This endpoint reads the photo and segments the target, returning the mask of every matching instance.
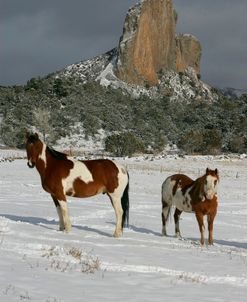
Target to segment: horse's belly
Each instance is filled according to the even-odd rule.
[[[80,180],[81,179],[76,179],[78,180],[75,180],[72,186],[66,190],[66,195],[76,197],[82,198],[89,197],[102,193],[105,193],[105,187],[96,183],[97,182],[92,182],[86,183]]]
[[[74,191],[73,197],[77,197],[82,198],[90,197],[101,193],[105,193],[105,192],[104,188],[100,188],[92,187],[90,188],[79,190]]]
[[[176,207],[177,208],[181,211],[187,212],[191,212],[193,211],[192,209],[190,196],[187,194],[183,195],[182,191],[177,191],[173,198],[173,203]]]

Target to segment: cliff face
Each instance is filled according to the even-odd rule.
[[[190,66],[198,73],[200,72],[200,62],[201,50],[199,42],[191,36],[185,35],[176,37],[176,27],[177,15],[173,8],[172,0],[142,0],[140,3],[129,9],[124,24],[123,34],[119,43],[117,60],[116,65],[116,75],[122,80],[130,84],[147,85],[153,86],[158,84],[158,80],[159,72],[166,70],[183,71]]]
[[[150,85],[156,85],[158,80],[157,73],[162,69],[175,69],[175,52],[176,48],[175,37],[175,16],[171,0],[146,0],[131,8],[127,14],[124,26],[123,35],[120,40],[118,57],[117,62],[117,74],[120,79],[129,83],[143,85],[147,83]]]
[[[184,72],[188,67],[192,67],[199,76],[200,73],[200,66],[201,52],[202,52],[200,43],[199,42],[196,38],[190,35],[180,35],[176,36],[176,71],[179,72]]]

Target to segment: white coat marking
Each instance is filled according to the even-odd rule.
[[[44,163],[45,169],[47,165],[46,156],[46,146],[47,145],[43,144],[42,149],[42,151],[38,158],[42,160]]]
[[[85,164],[79,161],[75,161],[71,160],[73,162],[74,166],[70,171],[70,173],[67,177],[62,180],[62,183],[64,190],[65,193],[69,191],[73,192],[72,193],[72,197],[74,194],[74,190],[73,185],[74,181],[78,178],[82,180],[85,183],[89,183],[93,181],[93,177],[91,173]]]
[[[114,195],[119,195],[120,199],[122,196],[122,194],[128,182],[128,174],[126,168],[123,166],[114,162],[114,163],[117,168],[119,172],[118,173],[118,186],[114,191],[114,192],[110,194]]]
[[[190,189],[186,191],[186,192],[184,195],[181,189],[182,188],[177,188],[176,194],[175,194],[173,198],[174,200],[173,202],[179,210],[186,212],[192,212],[191,198],[189,194],[190,190]]]
[[[173,189],[176,184],[176,181],[174,180],[168,179],[168,180],[164,182],[162,190],[163,194],[163,200],[164,200],[169,203],[167,204],[172,204],[176,206],[180,211],[188,212],[192,212],[191,198],[189,194],[190,190],[190,189],[186,191],[186,192],[184,195],[181,189],[178,184],[178,186],[175,195],[173,195]]]
[[[216,177],[209,175],[206,177],[206,181],[204,185],[204,191],[206,195],[207,199],[211,200],[217,192],[218,185],[218,181]],[[217,181],[216,183],[215,185],[215,181]]]

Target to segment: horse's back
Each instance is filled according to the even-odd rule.
[[[117,172],[117,168],[115,163],[112,161],[108,159],[95,159],[93,160],[84,160],[80,161],[92,172],[90,173],[112,173]]]
[[[92,174],[94,179],[98,182],[102,182],[110,192],[115,190],[118,187],[123,185],[125,187],[128,181],[128,174],[126,168],[122,165],[111,160],[107,159],[96,159],[94,160],[90,160],[82,161],[87,167]]]
[[[121,165],[111,160],[107,159],[97,159],[93,160],[85,160],[81,162],[86,165],[89,170],[90,170],[92,174],[96,175],[98,174],[106,176],[107,178],[109,177],[113,177],[119,174],[126,174],[127,172],[124,166]]]
[[[194,182],[191,178],[186,175],[182,174],[175,174],[166,178],[162,185],[162,199],[165,200],[172,200],[179,188],[181,191],[186,189],[188,187]]]
[[[169,183],[179,183],[182,187],[190,184],[193,183],[193,180],[189,177],[187,175],[181,174],[175,174],[173,175],[172,175],[166,178],[162,185],[162,187],[164,187]]]

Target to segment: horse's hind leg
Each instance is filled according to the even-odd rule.
[[[175,229],[175,233],[177,238],[181,238],[181,236],[179,224],[180,216],[182,212],[183,211],[181,211],[177,208],[176,207],[174,214]]]
[[[168,178],[163,182],[161,190],[162,214],[161,212],[162,224],[162,232],[161,232],[163,236],[167,236],[166,228],[166,224],[170,214],[171,209],[173,202],[173,189],[172,185],[171,180],[172,179]]]
[[[167,236],[166,227],[166,223],[168,219],[171,207],[166,201],[162,199],[162,211],[161,215],[162,219],[162,234],[163,236]]]
[[[116,219],[116,227],[113,236],[116,237],[120,237],[122,234],[122,220],[123,210],[121,204],[121,198],[109,194],[109,196],[111,200],[112,205],[115,211]]]
[[[64,231],[69,232],[71,228],[71,224],[68,213],[67,203],[66,199],[64,197],[65,200],[60,200],[55,197],[56,196],[51,195],[57,210],[58,215],[59,219],[59,229],[60,231]]]

